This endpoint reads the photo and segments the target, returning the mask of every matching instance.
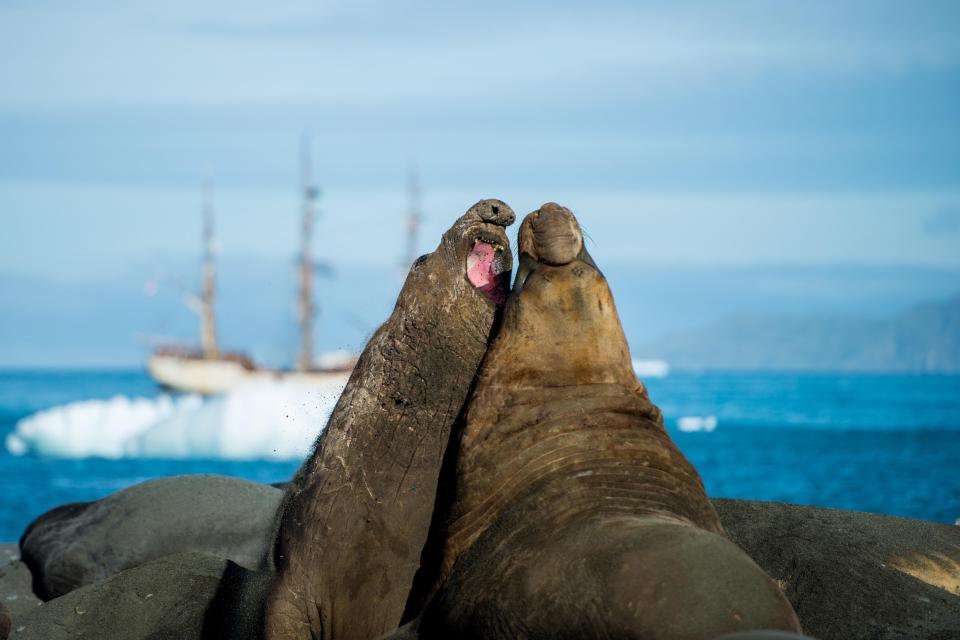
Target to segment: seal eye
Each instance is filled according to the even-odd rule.
[[[431,254],[423,254],[414,260],[411,266],[411,270],[419,267],[426,262],[430,255]]]

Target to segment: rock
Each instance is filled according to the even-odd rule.
[[[252,640],[262,640],[263,636],[266,599],[274,576],[271,571],[251,571],[228,560],[216,592],[205,614],[203,637],[209,639]]]
[[[713,501],[728,535],[770,575],[778,580],[799,616],[805,632],[821,640],[893,639],[944,640],[960,638],[960,528],[950,525],[871,514],[776,503],[718,499]]]
[[[32,576],[26,565],[20,559],[18,545],[12,544],[0,544],[0,606],[5,607],[7,615],[14,620],[18,620],[22,616],[34,610],[41,602],[34,594],[32,590]]]
[[[20,541],[23,560],[33,573],[35,591],[42,599],[51,599],[138,565],[176,553],[195,552],[232,560],[246,568],[257,568],[264,557],[272,534],[274,514],[283,494],[280,489],[235,478],[210,475],[190,475],[158,479],[138,484],[94,502],[63,505],[43,514],[28,527]]]
[[[761,630],[757,630],[726,635],[714,640],[813,640],[808,636],[804,636],[790,632]]]
[[[83,639],[138,640],[176,638],[180,640],[201,639],[204,615],[217,587],[227,561],[197,553],[175,555],[138,566],[45,603],[32,612],[15,621],[10,640],[76,640]]]
[[[7,640],[11,629],[12,622],[9,610],[0,602],[0,640]]]
[[[186,554],[159,560],[76,591],[38,607],[39,600],[31,593],[31,576],[14,545],[0,545],[0,602],[8,609],[13,622],[12,638],[131,638],[199,637],[205,612],[227,564],[211,556],[228,557],[253,569],[270,536],[274,512],[283,492],[269,486],[216,476],[186,476],[146,482],[94,503],[66,505],[38,518],[22,539],[29,549],[43,549],[49,566],[69,566],[69,552],[82,553],[86,563],[97,557],[117,562],[120,555],[137,564],[177,551],[211,549],[210,555]],[[960,637],[960,527],[872,514],[766,502],[714,499],[713,503],[730,538],[783,586],[808,635],[821,640],[896,639],[953,640]],[[104,619],[93,624],[85,614],[92,601]],[[74,547],[70,534],[83,543]]]

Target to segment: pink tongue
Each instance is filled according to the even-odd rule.
[[[479,241],[474,244],[467,258],[467,277],[472,285],[483,292],[492,300],[497,303],[501,303],[505,298],[504,292],[500,291],[498,274],[495,269],[495,251],[491,245]]]

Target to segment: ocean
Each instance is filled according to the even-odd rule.
[[[645,380],[653,400],[663,410],[672,437],[699,471],[710,496],[779,501],[872,512],[953,523],[960,517],[960,376],[675,372]],[[30,520],[60,503],[96,499],[143,480],[174,474],[217,473],[262,482],[284,481],[293,474],[334,402],[336,393],[259,386],[213,400],[162,395],[142,371],[0,371],[0,541],[16,541]]]

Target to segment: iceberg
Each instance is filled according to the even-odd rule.
[[[718,420],[716,416],[705,416],[707,417],[697,416],[683,416],[677,420],[677,427],[680,431],[687,432],[713,432],[716,428],[718,424]]]
[[[669,373],[670,368],[668,362],[661,360],[639,359],[634,358],[632,364],[636,375],[641,378],[661,378],[666,377]]]
[[[246,384],[225,395],[206,399],[193,395],[179,396],[163,395],[153,398],[131,398],[120,396],[105,400],[87,400],[54,407],[21,419],[6,439],[6,448],[11,454],[74,458],[96,457],[111,458],[195,458],[245,460],[265,459],[284,460],[304,458],[310,451],[313,443],[324,427],[344,387],[346,377],[325,382],[257,381]]]

